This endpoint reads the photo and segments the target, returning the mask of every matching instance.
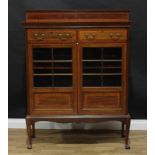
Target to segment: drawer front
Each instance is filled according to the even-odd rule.
[[[74,111],[73,97],[72,93],[35,93],[33,96],[33,103],[32,114],[49,114],[47,115],[53,114],[57,114],[71,113],[71,115]]]
[[[110,41],[126,41],[127,39],[127,30],[123,30],[125,29],[121,30],[121,29],[119,30],[105,29],[107,30],[102,29],[100,30],[83,30],[79,31],[79,36],[78,34],[80,42],[95,42]]]
[[[31,42],[35,42],[37,41],[38,43],[38,40],[41,44],[42,42],[45,43],[43,42],[47,43],[45,42],[49,43],[47,42],[52,43],[56,43],[71,42],[75,42],[76,40],[76,31],[72,30],[51,30],[47,29],[49,30],[41,29],[32,29],[34,30],[29,29],[28,32],[28,41]]]

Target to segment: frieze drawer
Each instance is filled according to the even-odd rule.
[[[99,30],[80,30],[79,33],[79,38],[80,42],[95,42],[110,41],[126,41],[127,39],[127,30],[123,29],[122,31],[121,29],[119,30],[108,29],[104,30],[105,29],[101,29]]]
[[[44,42],[48,43],[49,42],[55,43],[59,42],[57,43],[70,42],[75,42],[76,40],[76,31],[69,30],[63,31],[65,30],[49,30],[51,29],[47,30],[41,29],[33,30],[35,29],[31,30],[32,29],[28,30],[28,41],[32,42],[41,41],[39,42]]]

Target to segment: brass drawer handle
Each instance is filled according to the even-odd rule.
[[[34,33],[33,36],[34,39],[39,40],[40,40],[40,41],[45,39],[45,33]]]
[[[121,33],[117,32],[118,33],[112,33],[112,31],[109,35],[111,39],[115,40],[119,40],[121,36]]]
[[[96,34],[86,34],[85,37],[87,40],[95,40],[96,36]]]
[[[64,41],[72,38],[72,35],[69,33],[58,33],[56,36],[56,38],[61,40]]]

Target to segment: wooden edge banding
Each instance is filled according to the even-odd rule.
[[[60,122],[64,123],[62,122],[98,122],[114,120],[119,121],[124,121],[125,119],[129,119],[131,118],[129,114],[125,115],[101,115],[103,116],[95,115],[60,115],[44,116],[36,116],[28,115],[27,114],[26,119],[30,119],[32,121],[36,121],[34,122],[41,121],[47,121]]]

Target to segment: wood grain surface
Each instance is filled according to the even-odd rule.
[[[129,150],[124,149],[124,145],[122,145],[124,142],[124,138],[121,138],[121,136],[120,131],[116,131],[94,130],[36,130],[36,138],[33,139],[33,149],[27,149],[25,144],[26,140],[26,130],[24,129],[9,129],[9,155],[146,155],[146,131],[131,131],[130,133],[131,149]]]

